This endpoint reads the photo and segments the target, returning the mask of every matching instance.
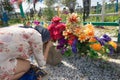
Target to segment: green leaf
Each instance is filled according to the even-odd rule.
[[[110,51],[107,47],[105,51],[107,52],[105,53],[110,53]]]
[[[90,54],[88,55],[92,58],[98,58],[98,56],[97,52],[92,49],[90,49],[89,52]]]
[[[68,57],[72,55],[72,53],[71,49],[67,49],[69,50],[65,51],[64,56]]]

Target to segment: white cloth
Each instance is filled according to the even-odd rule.
[[[17,27],[17,28],[6,27],[4,28],[0,28],[0,78],[4,78],[0,80],[11,80],[10,78],[12,74],[14,74],[16,64],[17,64],[16,58],[21,57],[27,59],[29,58],[31,54],[30,51],[32,51],[32,52],[35,57],[36,61],[37,61],[39,66],[44,66],[46,64],[43,54],[43,44],[41,36],[41,34],[35,30],[30,28],[21,28]]]

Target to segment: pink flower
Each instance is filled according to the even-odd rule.
[[[41,23],[39,21],[35,20],[34,23],[35,25],[39,25]]]

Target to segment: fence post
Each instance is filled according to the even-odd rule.
[[[118,45],[117,48],[117,53],[120,53],[120,19],[118,20],[119,26],[118,34],[118,38],[117,45]]]
[[[119,27],[118,34],[118,43],[120,43],[120,18],[118,22],[119,23]]]

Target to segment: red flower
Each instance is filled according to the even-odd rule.
[[[74,40],[76,37],[76,35],[75,37],[72,33],[70,36],[69,34],[68,43],[70,45],[72,45]]]
[[[62,33],[64,29],[65,31],[65,24],[61,22],[58,22],[62,19],[58,17],[55,17],[51,20],[55,23],[53,23],[48,26],[48,29],[50,32],[51,37],[53,41],[55,41],[61,39],[63,37]]]
[[[56,23],[53,23],[48,26],[48,29],[50,32],[51,37],[53,41],[55,41],[61,39],[63,37],[62,32],[64,29],[65,31],[65,24],[60,22]]]
[[[57,26],[57,28],[61,31],[65,30],[65,26],[67,26],[63,23],[59,23]]]
[[[52,22],[58,22],[62,19],[60,17],[56,16],[52,18]]]

